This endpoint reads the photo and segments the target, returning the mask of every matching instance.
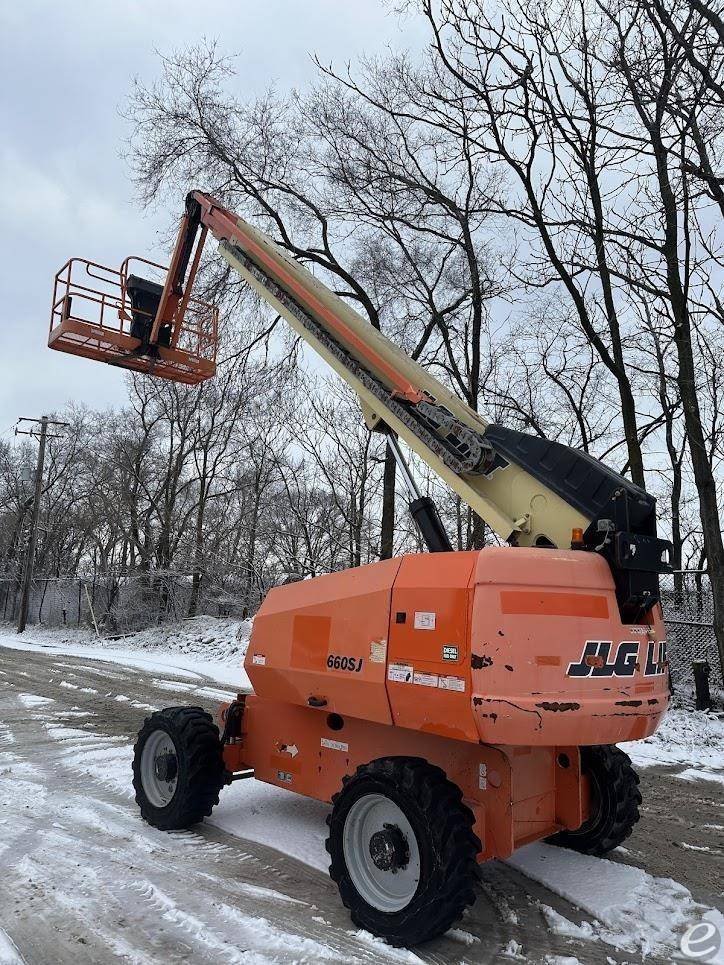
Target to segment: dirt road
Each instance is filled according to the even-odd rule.
[[[637,955],[570,932],[586,918],[577,908],[502,862],[483,866],[478,900],[458,929],[414,953],[393,949],[354,929],[327,874],[266,845],[246,838],[242,827],[233,835],[209,823],[192,832],[164,834],[140,822],[130,787],[130,748],[142,718],[155,707],[194,702],[214,709],[223,690],[218,683],[167,673],[163,675],[82,658],[0,648],[0,962],[23,961],[29,965],[121,961],[170,964],[180,962],[498,962],[506,960],[551,963],[641,962]],[[647,810],[629,848],[616,857],[687,885],[697,899],[716,905],[721,855],[693,850],[704,842],[711,847],[713,831],[701,832],[701,825],[722,826],[721,809],[714,785],[686,785],[650,770],[641,777]],[[225,790],[243,816],[246,781]],[[290,809],[303,804],[287,794]],[[562,927],[557,915],[574,928]]]

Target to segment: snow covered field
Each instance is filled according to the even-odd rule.
[[[353,929],[326,874],[325,806],[249,780],[226,789],[212,819],[197,832],[165,835],[139,822],[129,777],[133,735],[146,712],[166,704],[189,701],[210,707],[248,683],[241,667],[249,625],[201,618],[170,629],[149,631],[119,640],[97,640],[93,634],[30,630],[20,640],[11,629],[0,633],[0,953],[0,963],[75,961],[399,961],[470,962],[525,961],[559,965],[672,961],[685,928],[708,914],[724,929],[724,918],[712,909],[721,904],[724,756],[724,721],[712,715],[673,711],[657,736],[625,748],[641,770],[645,813],[632,838],[608,860],[592,859],[539,843],[520,850],[505,866],[495,862],[481,868],[481,897],[459,928],[415,953],[395,950]]]
[[[250,689],[249,680],[242,667],[251,628],[251,623],[200,616],[177,624],[151,628],[134,634],[99,638],[92,629],[74,629],[32,627],[22,637],[15,634],[13,626],[0,624],[0,639],[5,647],[102,660],[153,672],[154,668],[163,672],[173,671],[176,676],[204,676],[223,682],[233,690]]]

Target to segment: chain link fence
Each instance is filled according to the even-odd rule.
[[[661,577],[662,603],[667,631],[668,653],[674,685],[682,682],[692,683],[692,660],[707,660],[711,669],[710,684],[721,689],[724,685],[713,623],[713,600],[709,578],[704,571],[690,570],[677,572]]]
[[[240,572],[222,577],[205,574],[195,580],[193,574],[170,571],[155,571],[128,575],[111,574],[65,577],[36,577],[32,584],[27,623],[52,627],[94,627],[104,635],[123,634],[197,615],[205,615],[243,619],[254,613],[267,589],[257,574]],[[16,578],[1,578],[0,583],[0,619],[11,622],[17,620],[20,604],[20,581]]]

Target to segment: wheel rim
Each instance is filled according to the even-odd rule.
[[[166,731],[156,730],[148,738],[143,748],[140,767],[143,789],[149,801],[153,806],[161,808],[169,804],[175,793],[178,781],[178,763],[175,745],[171,737]]]
[[[405,814],[392,800],[381,794],[367,794],[355,801],[347,815],[343,830],[342,841],[345,863],[352,883],[361,897],[374,908],[389,913],[400,911],[409,905],[417,891],[420,879],[420,852],[416,836]]]

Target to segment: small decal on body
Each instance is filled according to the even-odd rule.
[[[390,664],[388,667],[388,679],[397,682],[411,683],[413,679],[414,669],[412,666],[399,664]]]
[[[465,682],[464,678],[453,676],[445,676],[441,675],[439,678],[438,688],[443,689],[464,692],[465,690]]]
[[[451,645],[445,645],[442,649],[442,654],[443,660],[448,661],[457,661],[458,657],[458,647]]]
[[[320,741],[322,747],[335,750],[347,752],[349,749],[348,743],[341,741],[334,740],[322,737]]]
[[[433,674],[421,672],[415,672],[413,678],[413,682],[418,685],[437,688],[439,684],[439,677],[437,674]]]
[[[427,630],[435,630],[436,624],[436,613],[434,612],[415,611],[414,616],[414,629]]]
[[[479,790],[487,790],[487,766],[484,762],[479,765]]]
[[[262,654],[258,654],[254,653],[252,657],[252,665],[266,665],[266,656]]]
[[[277,770],[277,778],[280,782],[287,783],[291,783],[293,779],[292,773],[286,772],[287,771]]]
[[[370,644],[370,662],[379,663],[385,663],[387,652],[387,639],[383,639],[379,641],[372,641]]]

